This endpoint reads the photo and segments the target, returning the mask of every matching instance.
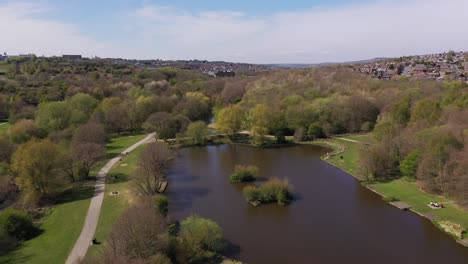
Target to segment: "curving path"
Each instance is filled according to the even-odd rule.
[[[121,158],[141,145],[155,141],[155,133],[153,133],[131,146],[114,158],[109,161],[98,173],[94,194],[91,200],[90,206],[88,210],[84,225],[80,235],[68,257],[65,264],[79,264],[84,258],[95,233],[99,218],[101,208],[104,196],[105,184],[105,177],[109,171]]]

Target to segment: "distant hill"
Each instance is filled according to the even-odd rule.
[[[305,63],[301,64],[286,64],[288,63],[280,64],[265,64],[265,66],[273,67],[286,68],[302,68],[319,67],[335,65],[339,65],[358,64],[363,64],[376,62],[390,59],[391,58],[382,57],[380,58],[375,58],[371,59],[354,61],[342,62],[328,62],[309,64]]]

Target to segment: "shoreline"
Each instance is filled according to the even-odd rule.
[[[389,197],[378,191],[367,184],[361,184],[363,183],[360,178],[353,174],[344,170],[337,165],[329,161],[330,158],[344,153],[347,151],[347,147],[345,145],[335,142],[330,142],[330,139],[325,139],[325,140],[306,142],[300,144],[306,145],[309,144],[311,145],[324,146],[332,149],[334,151],[329,155],[321,156],[321,160],[327,163],[337,169],[349,175],[359,182],[361,186],[380,196],[384,201]],[[454,234],[448,232],[444,229],[440,227],[440,225],[433,219],[432,219],[425,214],[415,209],[411,206],[408,210],[418,215],[423,218],[428,220],[436,227],[443,232],[449,235],[459,244],[465,247],[468,247],[468,238],[466,235],[462,238],[456,238]],[[335,145],[342,145],[339,148]],[[389,204],[393,206],[390,202],[386,201]]]

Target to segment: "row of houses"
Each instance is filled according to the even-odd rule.
[[[353,65],[353,70],[376,78],[386,80],[397,79],[403,76],[412,79],[428,79],[443,80],[447,79],[456,80],[468,81],[468,52],[450,52],[446,53],[415,56],[406,57],[402,57],[398,59],[388,59],[370,63]]]

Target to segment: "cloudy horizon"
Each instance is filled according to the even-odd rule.
[[[467,50],[468,34],[466,27],[468,23],[468,1],[462,0],[437,1],[433,0],[355,1],[351,4],[338,1],[328,5],[323,1],[314,1],[314,3],[278,4],[261,12],[256,12],[246,7],[248,2],[241,1],[235,6],[221,5],[211,5],[210,1],[201,1],[197,7],[182,1],[167,2],[163,1],[104,1],[94,5],[92,1],[71,1],[64,4],[57,0],[23,1],[0,0],[0,51],[10,54],[31,53],[48,56],[67,54],[81,54],[88,57],[95,56],[134,59],[184,59],[217,60],[254,63],[312,63],[353,61],[381,57],[398,57],[408,55],[439,53],[450,50],[460,51]]]

